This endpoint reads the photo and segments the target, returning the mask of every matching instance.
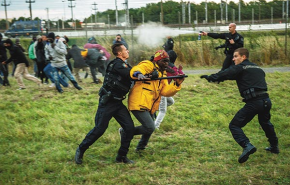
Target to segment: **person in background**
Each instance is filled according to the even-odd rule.
[[[159,111],[157,116],[155,120],[155,127],[158,129],[166,114],[167,110],[167,106],[170,106],[174,104],[174,100],[173,97],[169,97],[161,96],[161,98],[159,106]],[[177,56],[177,54],[172,50],[170,50],[167,52],[169,56],[169,63],[167,69],[166,67],[167,76],[174,76],[183,75],[182,66],[180,65],[179,64],[178,69],[174,64],[176,60]],[[173,79],[168,79],[168,83],[169,85],[172,80]]]
[[[7,55],[6,50],[4,44],[4,42],[2,40],[3,37],[1,33],[0,34],[0,73],[2,73],[4,77],[3,81],[0,74],[0,79],[2,82],[1,84],[4,86],[10,86],[10,84],[8,78],[8,65],[6,64],[2,64],[2,62],[7,60]]]
[[[106,71],[105,79],[103,85],[99,92],[99,96],[100,94],[98,109],[95,118],[95,126],[86,136],[77,149],[75,155],[75,162],[78,164],[82,164],[83,160],[83,156],[87,149],[101,137],[105,132],[109,125],[109,121],[114,117],[121,126],[126,134],[123,134],[121,138],[121,145],[118,152],[115,162],[121,163],[131,164],[135,162],[127,158],[127,153],[128,153],[131,141],[133,139],[134,127],[134,123],[132,119],[128,110],[122,101],[126,98],[126,95],[129,91],[131,86],[131,81],[130,74],[131,66],[125,63],[125,61],[129,56],[129,52],[125,46],[121,44],[114,44],[112,47],[112,53],[117,57],[110,62]]]
[[[85,50],[81,52],[81,54],[85,60],[86,64],[89,66],[91,73],[93,81],[93,83],[99,84],[103,82],[101,80],[97,78],[97,74],[96,69],[97,68],[104,66],[104,60],[102,60],[104,53],[102,50],[99,51],[95,49],[85,49]]]
[[[81,54],[82,49],[81,49],[76,45],[72,45],[72,47],[68,52],[67,59],[73,58],[74,62],[74,74],[78,82],[82,82],[81,77],[80,79],[79,71],[82,69],[87,73],[89,74],[90,73],[90,69],[88,65],[86,63],[82,55]]]
[[[15,73],[14,75],[16,79],[19,86],[20,86],[18,90],[21,90],[26,89],[25,85],[23,82],[22,76],[26,79],[34,82],[41,86],[41,80],[40,80],[33,76],[29,74],[28,70],[29,64],[23,52],[20,48],[20,47],[14,45],[12,41],[13,40],[7,39],[4,42],[4,44],[5,48],[9,50],[10,54],[10,58],[6,61],[3,61],[2,64],[7,64],[13,61],[15,66],[16,66]]]
[[[224,59],[223,65],[221,70],[224,70],[233,65],[233,54],[236,49],[241,48],[244,46],[244,39],[236,30],[236,24],[234,23],[230,23],[229,26],[229,33],[223,33],[217,34],[219,33],[213,33],[201,32],[200,34],[204,36],[208,36],[213,38],[216,39],[223,39],[225,40],[225,44],[222,45],[215,48],[216,49],[221,48],[225,48],[224,52],[226,56],[225,61]]]
[[[170,50],[173,50],[174,46],[174,40],[170,37],[172,36],[167,36],[167,39],[164,45],[162,46],[166,52]]]
[[[104,65],[100,65],[98,68],[98,70],[103,76],[105,75],[106,67],[109,61],[111,56],[109,52],[101,45],[97,43],[96,39],[93,37],[92,37],[88,39],[88,44],[87,42],[84,46],[84,49],[95,49],[99,52],[102,51],[104,53],[101,59],[99,60],[102,60]]]
[[[46,42],[42,40],[42,38],[41,36],[37,36],[36,39],[37,39],[34,45],[34,51],[36,58],[36,62],[38,70],[38,77],[41,79],[42,83],[48,84],[48,78],[45,73],[44,70],[44,69],[46,66],[47,65],[45,57],[45,52],[44,50]],[[45,79],[45,83],[44,81]]]
[[[230,123],[229,128],[235,141],[244,149],[238,160],[239,163],[243,163],[247,161],[250,155],[256,152],[256,147],[251,144],[249,138],[245,134],[241,128],[245,127],[257,114],[259,123],[270,143],[270,147],[267,147],[266,150],[272,153],[277,154],[279,153],[278,142],[278,138],[275,131],[274,127],[270,121],[271,116],[270,112],[272,105],[271,101],[267,92],[267,84],[265,78],[265,73],[260,67],[253,63],[249,61],[249,51],[245,48],[239,48],[234,51],[233,60],[235,65],[228,68],[215,74],[207,75],[202,75],[201,78],[205,78],[208,82],[220,82],[226,80],[236,80],[237,86],[245,104],[236,114]]]
[[[50,60],[52,68],[53,80],[54,78],[55,86],[59,93],[63,93],[63,91],[60,85],[58,71],[61,71],[72,83],[76,89],[81,90],[83,89],[78,85],[78,84],[75,79],[68,67],[66,63],[66,59],[65,56],[67,52],[66,48],[62,41],[57,41],[55,40],[55,36],[53,32],[52,32],[48,34],[47,38],[47,42],[45,48],[45,53],[46,59]]]
[[[158,50],[155,54],[152,61],[146,60],[141,62],[135,66],[131,69],[130,74],[131,78],[137,80],[131,90],[129,94],[128,104],[128,108],[142,125],[137,127],[136,125],[134,135],[142,135],[142,136],[136,148],[137,152],[141,151],[145,149],[150,138],[155,129],[155,125],[153,117],[153,114],[158,110],[161,97],[162,96],[170,97],[174,95],[181,89],[181,85],[185,78],[177,78],[174,83],[168,84],[168,79],[153,80],[160,77],[166,77],[166,71],[165,71],[168,66],[169,61],[169,57],[166,51],[162,50]],[[123,130],[121,128],[119,131],[122,136]],[[149,79],[151,78],[152,81],[145,81]]]
[[[123,37],[119,34],[118,33],[113,41],[113,44],[120,43],[124,45],[125,45],[126,48],[129,49],[128,45],[125,40],[126,39],[122,38]]]

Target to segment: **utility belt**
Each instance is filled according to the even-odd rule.
[[[251,89],[248,89],[242,92],[243,98],[244,98],[243,101],[247,101],[267,94],[267,91],[255,91],[255,89],[253,88],[249,88]]]
[[[117,100],[121,101],[125,99],[126,97],[127,96],[120,97],[116,97],[112,95],[111,91],[108,91],[103,87],[102,86],[99,92],[99,96],[101,97],[100,99],[100,103],[105,104],[110,100]]]

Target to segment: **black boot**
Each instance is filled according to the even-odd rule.
[[[76,164],[82,164],[82,162],[84,151],[81,151],[79,147],[78,147],[75,154],[75,160]]]
[[[269,146],[271,147],[266,147],[265,150],[275,154],[279,154],[280,152],[278,146]]]
[[[250,143],[247,143],[243,149],[243,153],[241,155],[238,160],[239,163],[243,163],[247,161],[249,157],[249,155],[255,153],[257,149]]]
[[[133,164],[134,164],[134,161],[131,160],[126,157],[128,156],[122,156],[118,154],[115,161],[117,163]]]

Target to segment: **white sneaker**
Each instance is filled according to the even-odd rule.
[[[55,83],[50,83],[52,84],[48,87],[55,87]]]

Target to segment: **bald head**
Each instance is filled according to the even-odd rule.
[[[236,32],[236,24],[234,23],[230,23],[229,26],[229,31],[232,35],[233,34]]]

